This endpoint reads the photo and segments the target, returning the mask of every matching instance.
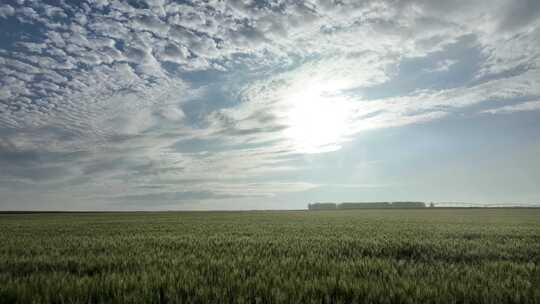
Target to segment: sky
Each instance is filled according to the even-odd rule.
[[[300,209],[318,201],[419,201],[490,206],[540,203],[540,0],[408,0],[378,1],[342,0],[208,1],[132,0],[128,1],[2,0],[0,4],[0,210],[129,210]]]

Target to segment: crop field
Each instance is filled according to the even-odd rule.
[[[540,209],[458,209],[427,208],[403,210],[375,210],[223,212],[103,213],[43,214],[0,214],[0,303],[540,303]]]

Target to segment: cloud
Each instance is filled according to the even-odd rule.
[[[273,196],[277,193],[292,192],[308,190],[317,187],[317,185],[306,183],[238,183],[234,184],[228,183],[217,183],[200,183],[193,187],[186,187],[191,190],[165,192],[157,187],[148,186],[144,188],[154,190],[158,189],[163,191],[151,193],[123,195],[124,196],[103,197],[118,203],[139,204],[141,202],[148,207],[148,201],[154,201],[159,206],[171,204],[173,205],[184,202],[189,202],[212,199],[247,198]]]
[[[506,31],[513,31],[529,25],[537,20],[540,15],[540,4],[538,1],[530,0],[523,0],[519,1],[510,2],[504,6],[505,10],[505,13],[499,25],[499,28]]]
[[[11,6],[7,4],[0,6],[0,18],[6,18],[11,16],[14,15],[15,11],[15,9]]]
[[[493,109],[483,111],[483,113],[498,114],[508,114],[516,112],[533,111],[535,111],[540,110],[540,101],[527,101],[529,102],[525,102],[513,105],[509,105]]]
[[[2,33],[0,49],[0,112],[1,162],[4,166],[0,180],[48,186],[85,200],[115,198],[125,203],[129,199],[200,200],[250,196],[269,196],[284,189],[303,192],[313,186],[309,183],[288,180],[278,175],[300,169],[305,154],[336,151],[364,131],[431,121],[474,106],[494,101],[510,103],[518,99],[536,100],[539,96],[540,27],[537,4],[533,1],[339,1],[209,1],[205,2],[143,1],[97,1],[77,2],[12,2],[0,6],[0,21],[15,31]],[[472,81],[439,90],[418,80],[412,91],[379,92],[380,97],[370,97],[367,90],[376,90],[398,78],[405,61],[421,58],[429,63],[417,73],[437,73],[427,77],[449,75],[463,71],[462,62],[471,62],[451,53],[463,36],[474,41],[468,46],[480,54]],[[538,109],[532,101],[486,111],[490,113],[505,113]],[[199,142],[200,148],[181,148]],[[413,81],[420,75],[405,75]],[[264,179],[259,183],[248,183],[254,179]],[[128,194],[119,197],[118,190]]]
[[[426,72],[447,72],[450,68],[453,65],[457,63],[457,61],[455,60],[447,59],[437,63],[434,68],[429,69],[425,69]]]

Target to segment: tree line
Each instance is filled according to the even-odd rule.
[[[412,202],[399,201],[397,202],[353,202],[333,203],[329,202],[323,203],[312,203],[308,204],[308,210],[323,210],[346,209],[352,209],[375,208],[425,208],[427,207],[426,203],[422,202]],[[434,207],[432,202],[429,207]]]

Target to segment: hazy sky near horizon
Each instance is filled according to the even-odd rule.
[[[428,0],[378,1],[255,1],[209,1],[2,0],[0,6],[0,210],[125,210],[305,208],[312,201],[386,201],[390,200],[459,201],[483,204],[494,203],[540,202],[540,0],[432,1]]]

